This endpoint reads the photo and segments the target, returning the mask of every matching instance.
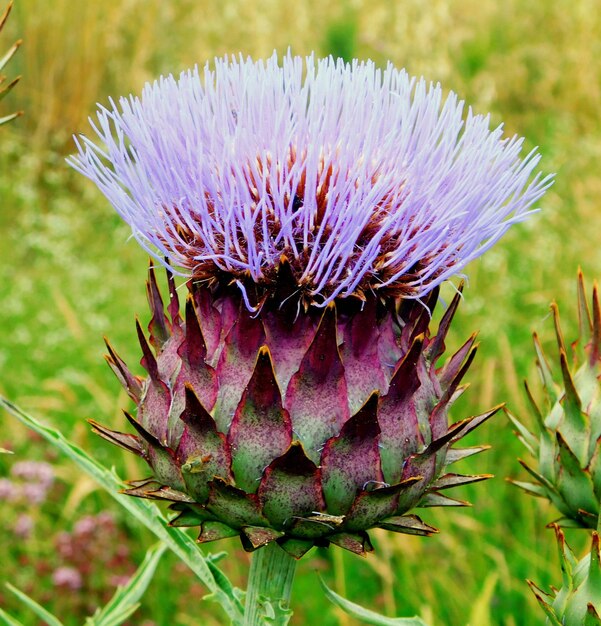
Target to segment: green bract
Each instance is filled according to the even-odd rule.
[[[599,380],[601,373],[601,317],[597,287],[593,288],[592,315],[586,301],[583,277],[579,271],[578,280],[578,304],[580,336],[569,348],[574,357],[572,366],[560,327],[558,308],[554,303],[551,308],[554,318],[562,380],[562,386],[556,383],[536,335],[534,341],[537,357],[537,365],[546,393],[545,404],[540,408],[527,387],[528,394],[538,426],[539,435],[535,436],[511,415],[510,417],[517,428],[520,439],[537,460],[537,470],[520,461],[537,483],[511,481],[532,495],[548,498],[564,516],[557,523],[563,526],[596,528],[601,496],[601,384]]]
[[[262,293],[249,311],[237,285],[215,280],[210,283],[191,282],[182,316],[172,276],[168,275],[170,296],[166,313],[152,268],[146,288],[152,313],[149,342],[138,322],[146,380],[132,375],[110,345],[107,360],[138,407],[136,417],[126,415],[137,434],[116,433],[94,422],[97,433],[145,459],[154,471],[151,478],[132,482],[128,494],[171,501],[178,515],[171,523],[177,526],[200,526],[199,542],[239,535],[246,550],[253,550],[274,541],[298,559],[314,545],[335,544],[360,554],[372,549],[366,530],[377,527],[408,534],[427,535],[436,531],[410,512],[411,508],[466,504],[443,495],[447,488],[488,478],[484,475],[466,476],[447,472],[446,466],[486,448],[453,449],[453,444],[496,411],[448,425],[448,408],[463,390],[460,383],[475,354],[474,335],[442,366],[438,365],[447,331],[461,296],[457,294],[442,318],[436,337],[427,331],[438,294],[434,290],[425,301],[346,298],[323,309],[302,307],[289,265],[282,259],[274,292]]]
[[[563,577],[562,586],[559,590],[554,590],[554,594],[550,596],[542,591],[532,582],[528,581],[539,603],[548,617],[547,623],[551,626],[601,626],[601,560],[599,534],[593,532],[592,548],[590,553],[578,562],[566,541],[563,533],[558,526],[554,525],[558,543]]]

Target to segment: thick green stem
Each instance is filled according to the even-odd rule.
[[[271,615],[273,621],[269,624],[284,625],[288,620],[288,609],[296,564],[296,560],[273,542],[253,553],[250,570],[245,605],[244,626],[264,626],[263,616]]]

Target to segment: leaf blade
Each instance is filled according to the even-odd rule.
[[[94,626],[118,626],[136,611],[139,606],[139,601],[146,590],[154,574],[161,557],[167,548],[166,544],[158,543],[148,550],[142,563],[126,585],[118,587],[114,595],[98,614],[91,619]]]
[[[23,626],[23,624],[7,613],[0,608],[0,624],[3,624],[5,626]]]
[[[127,497],[118,492],[125,486],[114,471],[109,470],[90,457],[80,448],[68,440],[57,430],[41,423],[5,398],[0,395],[0,406],[28,427],[39,434],[62,452],[99,483],[115,500],[170,548],[196,575],[209,590],[211,598],[219,602],[234,624],[242,623],[243,610],[240,602],[233,592],[228,593],[217,581],[195,541],[180,529],[169,527],[163,515],[156,505],[148,500]]]
[[[425,622],[418,617],[407,618],[399,617],[393,618],[384,616],[363,607],[344,598],[333,591],[326,585],[321,577],[319,580],[327,598],[346,613],[365,623],[375,626],[428,626]]]
[[[34,600],[14,586],[7,582],[4,584],[13,594],[39,617],[45,621],[44,623],[48,626],[63,626],[62,622]]]

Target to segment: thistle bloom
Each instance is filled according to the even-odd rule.
[[[171,500],[179,514],[172,524],[200,526],[200,542],[238,534],[249,551],[274,541],[297,558],[312,546],[333,543],[360,553],[371,548],[366,530],[375,527],[421,535],[435,531],[408,511],[417,506],[463,504],[440,493],[446,488],[485,478],[446,472],[446,466],[484,448],[453,448],[458,440],[495,411],[448,425],[447,410],[462,390],[461,381],[475,354],[473,335],[445,364],[439,364],[459,294],[446,311],[435,336],[428,329],[439,285],[496,242],[512,223],[524,219],[551,181],[533,173],[540,157],[534,152],[520,159],[521,138],[503,139],[501,128],[489,130],[489,118],[466,113],[454,93],[443,100],[441,89],[388,66],[383,72],[370,63],[273,57],[265,62],[217,60],[201,80],[196,70],[146,86],[142,98],[124,99],[99,113],[95,129],[106,148],[81,137],[72,165],[94,181],[131,227],[135,237],[157,260],[187,277],[189,293],[182,314],[171,271],[166,311],[152,267],[146,287],[152,314],[149,342],[138,323],[146,380],[132,374],[110,345],[107,360],[137,406],[137,416],[127,416],[137,434],[117,433],[95,423],[96,430],[107,439],[145,458],[153,470],[153,479],[132,482],[131,495]]]
[[[105,151],[83,137],[74,166],[98,185],[143,246],[162,263],[164,257],[195,280],[210,280],[222,273],[263,286],[272,286],[282,254],[287,257],[303,299],[322,307],[337,298],[368,293],[417,298],[425,295],[495,243],[513,223],[523,219],[551,181],[538,176],[528,183],[540,157],[533,151],[521,160],[522,138],[503,139],[501,127],[489,130],[489,118],[463,111],[464,105],[453,92],[443,101],[442,87],[417,80],[389,65],[383,72],[371,62],[347,64],[329,59],[285,57],[280,66],[275,55],[266,62],[216,60],[214,69],[205,68],[202,82],[196,70],[182,73],[178,81],[170,76],[145,87],[142,98],[124,98],[110,109],[101,108],[95,130],[106,145]]]

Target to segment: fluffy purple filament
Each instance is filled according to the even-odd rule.
[[[352,62],[286,56],[280,61],[275,53],[269,60],[222,59],[205,68],[203,81],[197,69],[146,84],[141,98],[130,96],[99,110],[94,130],[106,146],[103,150],[86,137],[76,139],[79,155],[69,163],[96,183],[144,247],[162,263],[164,257],[183,274],[206,279],[213,270],[264,284],[285,255],[294,269],[299,286],[317,306],[361,292],[401,286],[404,296],[419,298],[491,247],[512,224],[526,218],[552,181],[552,176],[532,175],[541,157],[534,150],[521,159],[523,138],[504,138],[501,126],[491,131],[489,116],[474,115],[452,92],[443,100],[442,88],[389,66],[381,71],[371,62]]]

